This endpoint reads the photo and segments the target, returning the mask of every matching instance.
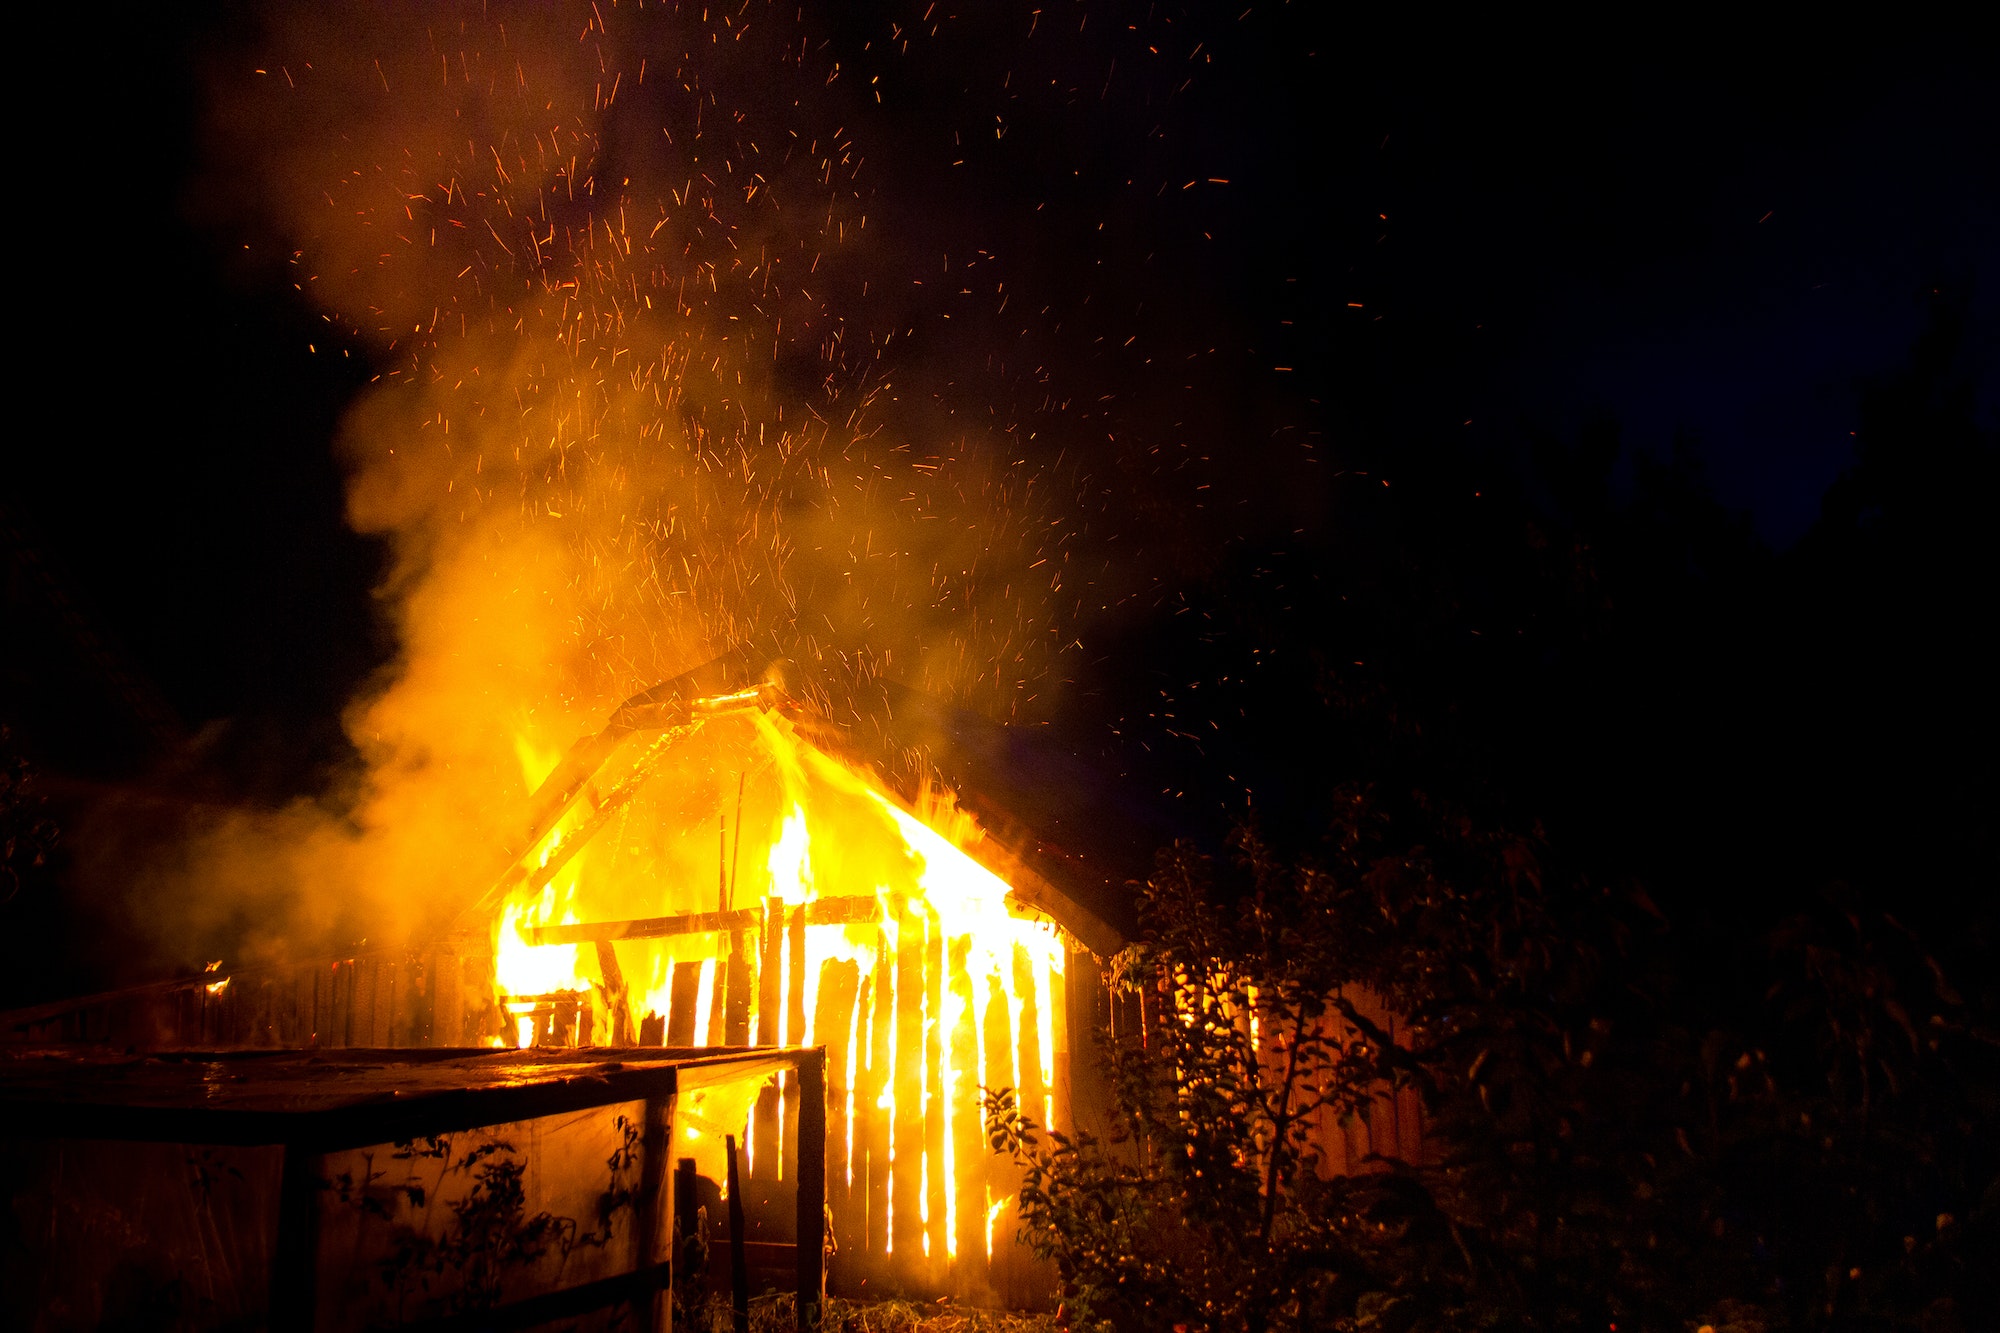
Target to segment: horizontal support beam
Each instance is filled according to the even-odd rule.
[[[766,909],[755,907],[727,911],[616,921],[554,925],[524,928],[519,932],[529,945],[554,945],[630,939],[653,939],[714,932],[734,933],[761,929]],[[881,918],[881,904],[875,896],[849,896],[817,899],[805,904],[807,925],[842,925],[874,922]]]
[[[345,1051],[343,1060],[306,1059],[313,1078],[275,1078],[269,1091],[222,1101],[204,1101],[186,1092],[193,1079],[159,1080],[159,1086],[139,1095],[97,1070],[66,1080],[60,1062],[22,1062],[6,1072],[39,1077],[0,1077],[0,1120],[11,1137],[241,1145],[287,1144],[321,1153],[440,1135],[673,1094],[678,1089],[766,1077],[777,1068],[796,1067],[808,1052],[778,1047],[749,1049],[591,1051],[574,1060],[524,1058],[517,1052],[485,1051],[465,1060],[469,1085],[452,1085],[434,1076],[415,1088],[368,1074],[342,1076],[363,1052]],[[226,1068],[255,1078],[257,1064],[300,1064],[296,1053],[260,1053],[244,1059],[219,1058]],[[383,1051],[382,1063],[446,1064],[423,1052]]]

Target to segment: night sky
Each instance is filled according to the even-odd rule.
[[[1956,363],[1990,439],[2000,367],[2000,105],[1993,52],[1947,27],[1761,31],[1689,21],[1675,27],[1385,26],[1309,5],[974,7],[893,55],[880,30],[928,5],[856,10],[824,30],[855,76],[855,112],[881,156],[863,179],[900,244],[992,250],[1041,319],[1041,352],[1075,392],[1111,399],[1085,426],[1074,410],[1047,439],[1145,440],[1199,432],[1210,455],[1148,503],[1207,505],[1160,556],[1155,612],[1228,566],[1241,535],[1325,563],[1357,537],[1333,482],[1309,494],[1265,442],[1318,450],[1326,473],[1435,474],[1448,451],[1466,474],[1503,478],[1524,507],[1553,504],[1535,450],[1617,424],[1613,491],[1630,492],[1639,456],[1685,456],[1773,559],[1799,546],[1834,481],[1854,465],[1864,394],[1906,364],[1941,301],[1964,315]],[[263,801],[319,789],[344,761],[340,707],[395,651],[373,596],[383,554],[345,529],[333,431],[372,369],[357,346],[343,359],[262,235],[241,236],[202,199],[206,81],[241,77],[258,40],[257,7],[172,6],[86,19],[35,45],[40,94],[15,193],[17,407],[1,486],[15,551],[3,715],[67,802],[109,783],[139,783]],[[1111,769],[1123,762],[1092,738],[1141,725],[1125,700],[1081,689],[1061,728]],[[1157,372],[1114,352],[1138,333],[1201,358],[1165,402]],[[1116,654],[1159,639],[1135,611],[1101,626],[1103,675],[1138,670]],[[962,345],[918,340],[914,377],[937,379]]]

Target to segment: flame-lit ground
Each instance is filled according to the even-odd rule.
[[[645,1040],[673,1045],[784,1044],[828,1047],[829,1192],[841,1247],[933,1284],[975,1287],[998,1240],[1010,1246],[1013,1182],[985,1155],[979,1090],[1015,1086],[1047,1125],[1067,1121],[1066,945],[1057,928],[1008,903],[1010,884],[966,850],[982,847],[977,824],[939,799],[912,810],[869,777],[801,739],[781,715],[752,713],[712,720],[691,734],[630,738],[602,769],[598,783],[526,857],[528,867],[561,866],[552,877],[532,873],[503,905],[495,926],[495,982],[519,1042]],[[718,1106],[702,1119],[711,1135],[743,1133],[752,1178],[780,1178],[797,1091],[769,1089],[742,1127]],[[523,742],[525,777],[537,784],[557,759]]]

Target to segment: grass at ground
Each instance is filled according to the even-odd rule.
[[[829,1333],[1054,1333],[1056,1325],[1051,1316],[981,1309],[949,1303],[917,1304],[893,1300],[859,1302],[828,1298],[823,1328]],[[759,1298],[751,1302],[751,1333],[792,1333],[796,1326],[793,1297],[788,1294]],[[699,1333],[729,1333],[733,1326],[727,1298],[712,1298],[691,1326]],[[676,1327],[688,1326],[677,1316]]]

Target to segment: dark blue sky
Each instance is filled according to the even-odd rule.
[[[1694,445],[1721,500],[1749,512],[1766,541],[1787,546],[1815,519],[1823,490],[1851,462],[1856,403],[1864,384],[1899,367],[1925,324],[1929,289],[1944,286],[1973,309],[1965,372],[1980,382],[1980,416],[1993,425],[2000,280],[2000,104],[1988,56],[1950,32],[1859,33],[1819,51],[1774,38],[1723,52],[1674,48],[1593,64],[1564,79],[1555,61],[1543,95],[1497,111],[1482,130],[1441,114],[1432,121],[1434,157],[1411,172],[1425,205],[1416,269],[1435,265],[1443,288],[1486,292],[1465,304],[1503,344],[1492,357],[1488,410],[1568,433],[1594,414],[1614,415],[1628,444],[1665,455],[1681,435]]]

